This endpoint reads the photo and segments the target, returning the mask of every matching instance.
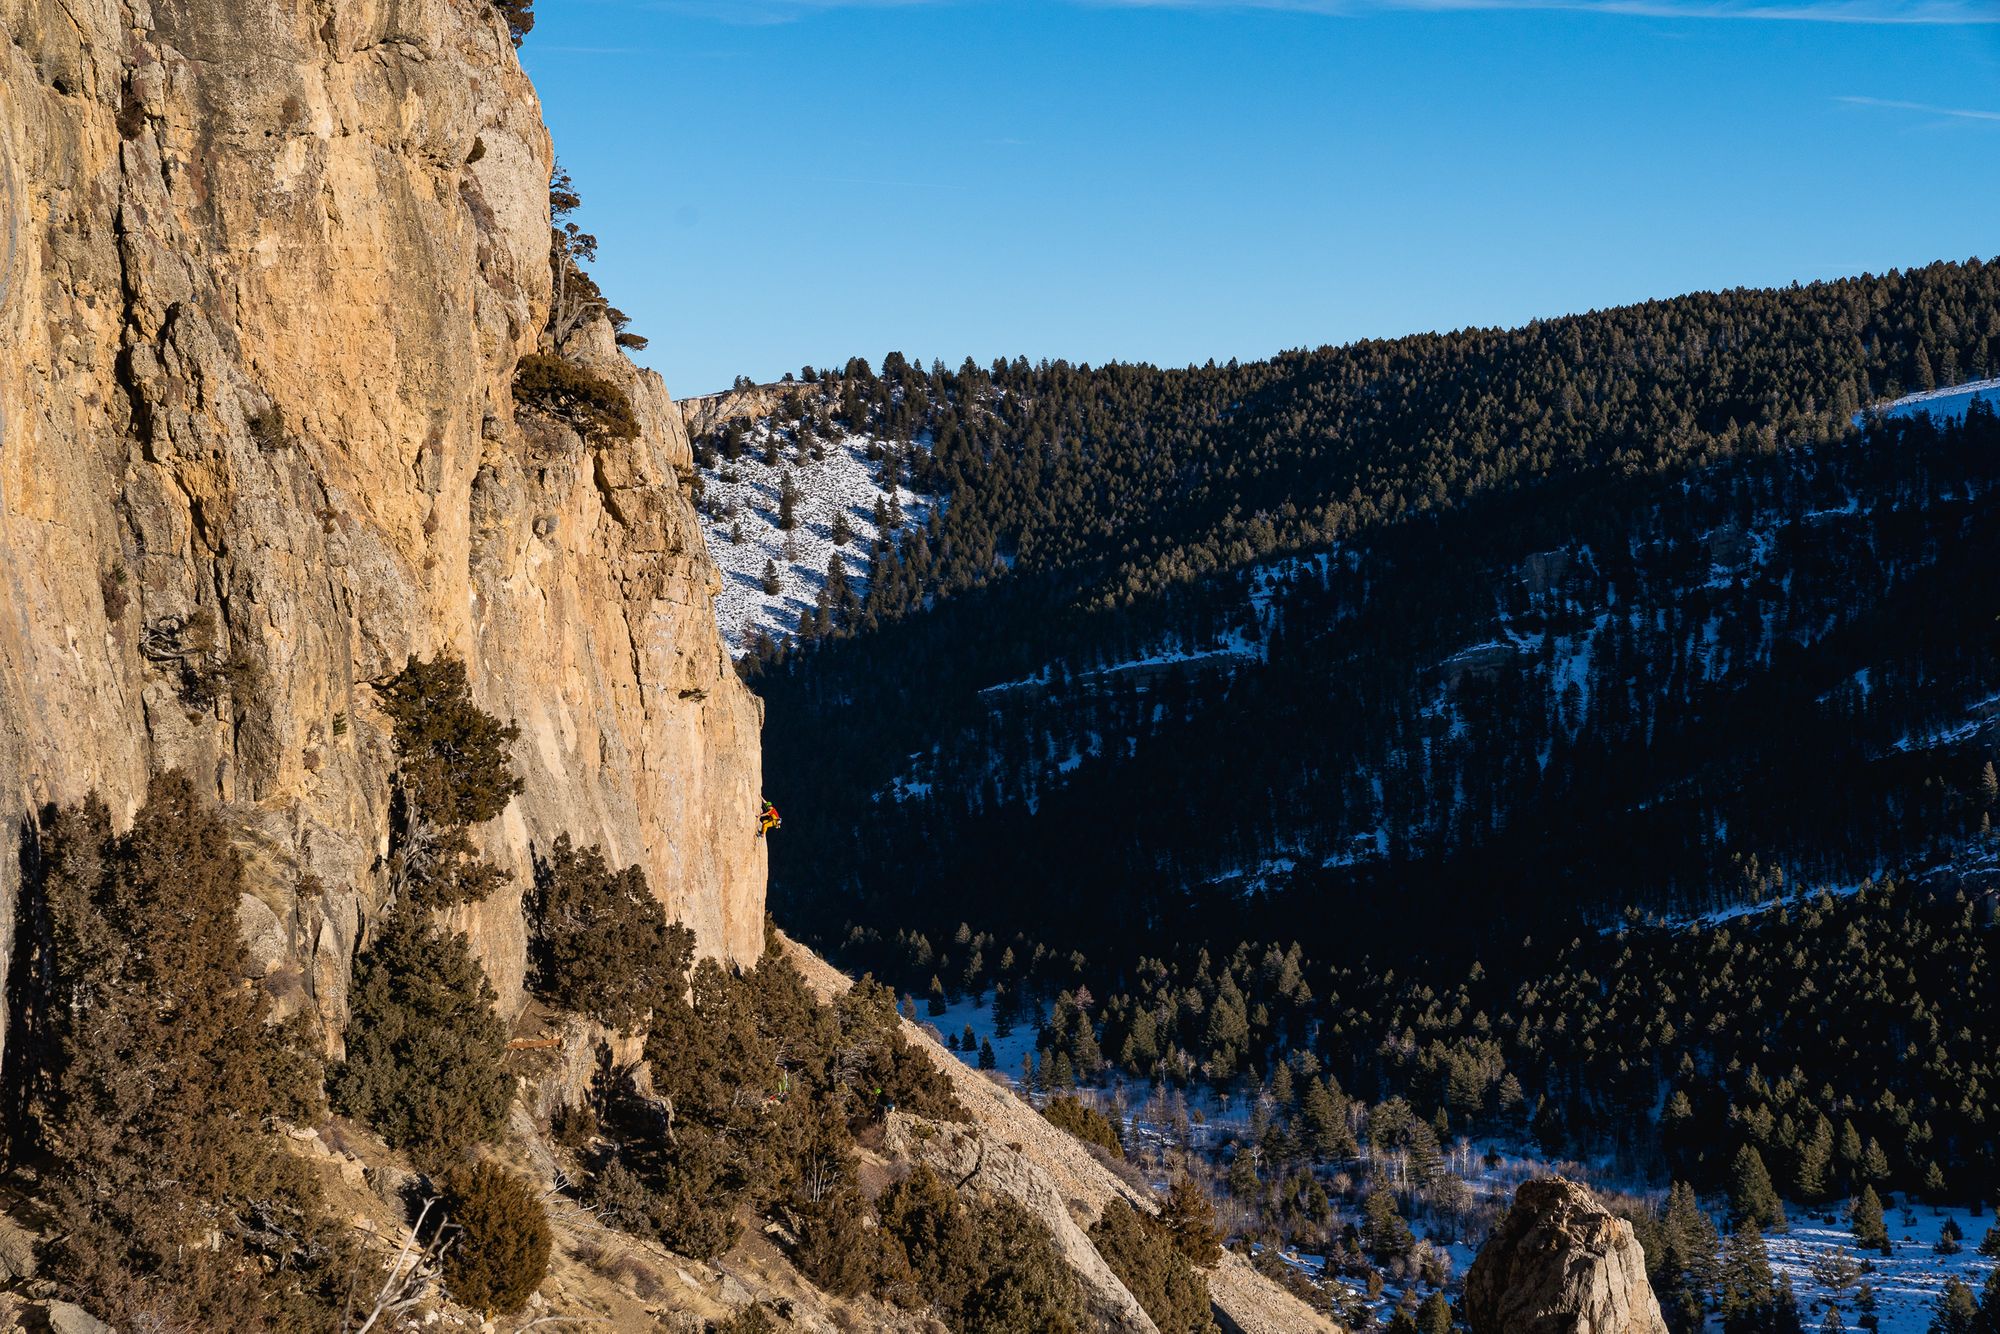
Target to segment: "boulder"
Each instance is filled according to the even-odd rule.
[[[1645,1258],[1629,1224],[1612,1216],[1585,1187],[1558,1177],[1525,1182],[1518,1190],[1512,1208],[1475,1259],[1464,1284],[1464,1313],[1473,1334],[1667,1334],[1667,1327],[1646,1275]]]
[[[34,1278],[37,1272],[37,1249],[41,1238],[7,1216],[0,1216],[0,1283]]]
[[[46,1315],[51,1334],[115,1334],[111,1327],[93,1317],[80,1306],[61,1301],[51,1301],[48,1305]]]

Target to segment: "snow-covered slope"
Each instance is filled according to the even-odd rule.
[[[2000,410],[2000,378],[1990,378],[1908,395],[1882,406],[1881,413],[1891,416],[1910,416],[1926,413],[1940,420],[1956,420],[1964,417],[1971,402],[1978,398]]]
[[[1888,1212],[1887,1222],[1893,1254],[1887,1257],[1858,1247],[1840,1211],[1816,1215],[1794,1212],[1789,1232],[1765,1234],[1773,1271],[1791,1280],[1810,1329],[1823,1328],[1823,1310],[1830,1305],[1839,1311],[1842,1330],[1861,1330],[1856,1294],[1864,1281],[1874,1292],[1880,1334],[1924,1334],[1948,1279],[1957,1278],[1978,1293],[1994,1263],[1975,1251],[1991,1220],[1985,1210],[1937,1209],[1921,1205]],[[1947,1219],[1955,1223],[1965,1239],[1952,1254],[1939,1254],[1935,1248]]]
[[[926,521],[936,499],[883,484],[883,463],[869,458],[872,437],[832,431],[817,442],[817,458],[765,419],[749,429],[740,459],[718,458],[704,470],[703,529],[712,556],[723,573],[724,589],[715,602],[721,633],[737,657],[748,651],[762,632],[777,640],[797,630],[801,612],[811,610],[827,581],[829,563],[838,553],[857,594],[865,593],[870,547],[877,534],[874,511],[878,500],[900,504],[907,530]],[[778,527],[783,476],[791,474],[798,493],[794,526],[788,531]],[[845,514],[853,536],[842,546],[834,542],[835,517]],[[781,586],[775,594],[764,591],[766,564],[775,564]],[[778,463],[766,463],[767,447],[775,438]]]

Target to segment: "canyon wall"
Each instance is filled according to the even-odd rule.
[[[732,672],[710,609],[716,583],[685,488],[692,464],[680,414],[657,377],[628,364],[601,321],[566,350],[628,390],[642,427],[635,441],[598,441],[514,405],[513,367],[542,336],[549,298],[549,137],[504,25],[484,0],[0,0],[0,566],[0,920],[11,933],[38,811],[97,789],[127,819],[154,769],[185,768],[228,810],[255,872],[259,901],[244,908],[270,938],[275,988],[317,1006],[337,1047],[350,955],[380,897],[392,757],[372,686],[414,655],[461,655],[480,705],[522,727],[516,758],[527,789],[479,838],[513,876],[508,888],[460,915],[507,1006],[519,1005],[525,951],[519,901],[536,851],[564,831],[648,872],[654,890],[710,954],[748,961],[762,949],[765,865],[755,830],[761,708]]]

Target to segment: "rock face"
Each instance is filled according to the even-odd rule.
[[[1559,1177],[1526,1182],[1518,1189],[1511,1212],[1477,1256],[1467,1276],[1464,1293],[1465,1315],[1474,1334],[1667,1334],[1666,1324],[1646,1276],[1644,1256],[1628,1223],[1610,1216],[1586,1189]]]
[[[378,899],[392,756],[370,685],[415,655],[460,654],[483,707],[520,723],[525,794],[480,835],[513,884],[462,918],[506,1003],[519,1003],[524,949],[518,900],[536,850],[562,832],[637,864],[707,953],[749,960],[762,946],[765,859],[754,829],[761,708],[731,671],[711,616],[716,581],[684,486],[692,464],[680,415],[657,378],[626,363],[601,321],[565,350],[627,388],[642,428],[636,441],[594,442],[514,405],[513,367],[541,336],[549,300],[548,135],[504,27],[486,0],[0,0],[0,359],[0,931],[11,933],[21,878],[18,851],[40,808],[97,790],[128,819],[153,768],[184,767],[228,809],[291,959],[266,963],[339,1030],[351,950]]]
[[[788,393],[796,392],[796,385],[780,382],[772,384],[756,385],[681,399],[678,406],[685,428],[690,435],[700,436],[737,417],[757,418],[774,413]]]

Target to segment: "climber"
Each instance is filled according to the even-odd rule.
[[[759,819],[758,837],[762,837],[765,833],[778,829],[782,823],[781,817],[776,807],[767,799],[762,802],[762,809]]]

